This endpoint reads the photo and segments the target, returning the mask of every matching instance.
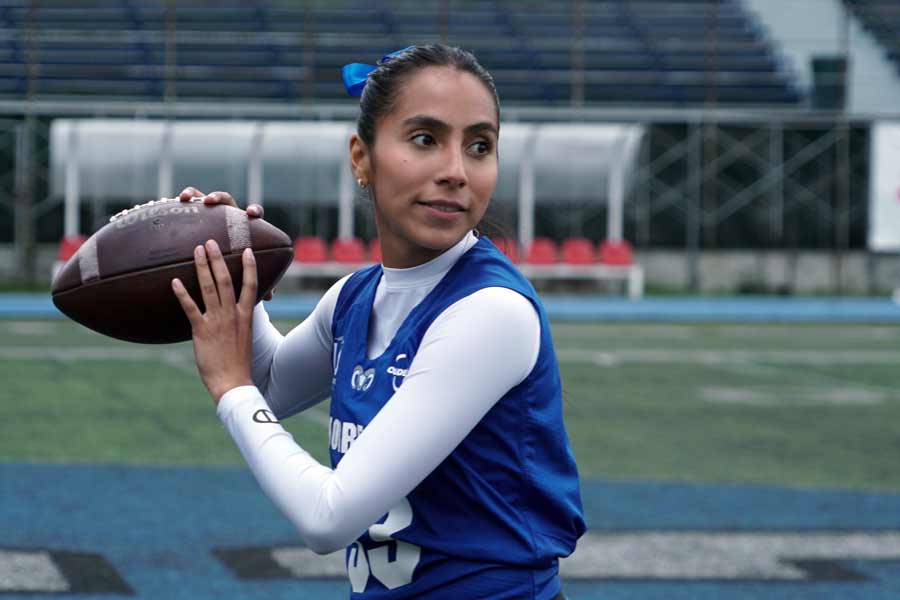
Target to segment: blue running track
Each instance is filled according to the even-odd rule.
[[[0,463],[0,551],[82,553],[103,557],[135,597],[165,599],[251,598],[327,600],[347,597],[347,584],[342,580],[303,580],[293,577],[245,578],[224,563],[215,552],[230,549],[293,546],[300,544],[288,523],[262,494],[249,472],[244,468],[88,466]],[[584,495],[591,535],[683,531],[732,534],[746,532],[866,535],[900,531],[900,494],[798,490],[763,486],[585,481]],[[677,577],[566,581],[565,588],[571,600],[604,599],[654,599],[793,598],[886,600],[900,598],[900,549],[896,556],[859,558],[851,555],[811,568],[812,576],[794,582],[753,578],[692,581]],[[0,599],[14,598],[31,599],[60,597],[49,593],[3,593],[3,565],[0,561]],[[127,591],[109,594],[76,594],[68,597],[89,598],[127,597]],[[639,557],[652,563],[654,556]]]
[[[685,297],[649,298],[633,301],[615,297],[599,296],[541,294],[551,320],[659,321],[711,322],[722,321],[765,322],[900,322],[900,306],[888,298],[856,298],[708,297]],[[23,318],[37,319],[62,317],[47,294],[0,294],[0,318]],[[278,295],[266,305],[268,311],[274,318],[295,318],[311,313],[320,294],[284,294]]]

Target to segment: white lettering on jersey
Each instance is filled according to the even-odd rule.
[[[356,542],[349,547],[347,555],[347,564],[348,574],[353,592],[359,593],[364,591],[369,579],[370,573],[369,565],[364,549],[360,543]]]
[[[330,418],[330,446],[331,450],[337,450],[340,443],[341,421],[337,419]]]
[[[366,551],[359,543],[351,544],[347,559],[347,568],[353,592],[360,593],[365,591],[370,574],[388,589],[394,589],[411,583],[414,571],[421,557],[421,548],[409,543],[393,539],[393,535],[412,524],[413,518],[412,507],[407,499],[403,498],[386,516],[383,523],[376,523],[369,527],[368,532],[371,540],[382,544]]]
[[[340,448],[340,453],[346,453],[349,449],[350,446],[357,436],[357,429],[356,424],[345,422],[342,427],[341,443]]]
[[[352,444],[361,434],[364,429],[363,425],[355,423],[343,422],[339,419],[330,416],[329,423],[329,443],[331,450],[337,451],[343,454],[347,452]]]

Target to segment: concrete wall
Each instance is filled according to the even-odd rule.
[[[704,293],[738,293],[742,292],[785,293],[798,295],[815,294],[837,294],[860,295],[889,292],[900,285],[900,255],[877,255],[862,251],[845,253],[841,255],[818,251],[803,251],[795,253],[780,251],[708,251],[699,253],[699,267],[700,291]],[[670,290],[686,289],[689,281],[689,265],[685,252],[652,250],[637,252],[637,261],[644,266],[648,287]]]
[[[744,0],[745,4],[767,30],[771,38],[780,48],[803,88],[808,91],[813,81],[811,59],[817,55],[843,54],[845,43],[845,26],[849,25],[847,50],[850,56],[848,71],[847,111],[855,113],[898,113],[897,99],[900,95],[900,78],[877,41],[866,31],[854,16],[847,24],[847,16],[840,0]]]
[[[900,255],[874,254],[860,251],[847,253],[839,257],[831,253],[806,251],[795,253],[779,251],[717,251],[699,253],[700,292],[705,293],[752,293],[829,294],[864,295],[873,293],[888,294],[900,285]],[[636,252],[636,259],[645,269],[648,291],[684,292],[688,290],[689,264],[684,251],[649,250]],[[48,282],[57,249],[56,245],[43,245],[38,254],[38,266],[41,279]],[[0,282],[8,280],[13,276],[14,255],[11,245],[0,245]]]

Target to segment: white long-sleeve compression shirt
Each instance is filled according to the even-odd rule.
[[[263,411],[269,410],[280,418],[296,413],[328,397],[331,384],[331,320],[344,278],[325,294],[311,315],[284,337],[274,327],[260,304],[254,313],[253,374],[254,386],[237,387],[222,396],[217,411],[264,491],[295,526],[304,542],[316,552],[327,553],[345,547],[401,500],[448,456],[490,409],[507,391],[525,379],[535,364],[540,347],[540,321],[531,301],[507,288],[484,288],[453,304],[434,320],[424,336],[400,389],[355,440],[335,470],[318,463],[279,425]],[[429,263],[410,269],[385,269],[374,300],[368,343],[369,356],[379,355],[412,309],[477,240],[471,233],[458,244]]]

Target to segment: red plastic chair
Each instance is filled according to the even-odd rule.
[[[519,254],[519,248],[518,243],[514,240],[503,238],[498,238],[493,240],[492,240],[495,246],[502,251],[511,262],[515,263],[519,262],[520,257]]]
[[[589,239],[581,237],[573,237],[565,240],[562,245],[562,262],[574,265],[587,265],[594,264],[596,259],[594,244]]]
[[[87,238],[82,235],[75,235],[73,236],[65,236],[60,242],[57,258],[60,261],[66,261],[74,255]]]
[[[540,265],[541,264],[554,264],[558,262],[558,256],[557,245],[552,239],[546,238],[535,238],[531,244],[526,255],[526,262],[532,264]]]
[[[607,265],[622,266],[630,265],[634,263],[632,247],[625,239],[617,242],[605,241],[600,245],[600,262]]]
[[[369,241],[369,259],[374,263],[380,263],[382,259],[380,242],[378,238],[375,238]]]
[[[342,239],[337,239],[332,243],[331,250],[331,255],[334,261],[341,263],[360,263],[365,262],[365,249],[361,240],[357,238],[346,238]]]
[[[304,236],[295,240],[294,245],[294,260],[299,262],[310,263],[318,263],[327,261],[327,253],[326,244],[324,240],[318,237],[312,236]]]

